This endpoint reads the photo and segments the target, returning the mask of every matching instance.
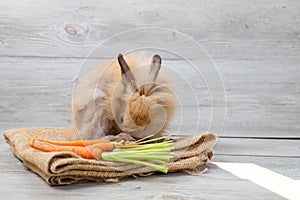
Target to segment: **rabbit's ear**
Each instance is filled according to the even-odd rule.
[[[161,67],[161,57],[158,55],[154,55],[152,58],[151,67],[149,73],[149,81],[152,82],[156,82],[159,71]]]
[[[123,57],[122,53],[121,55],[120,53],[118,56],[118,61],[121,69],[122,77],[123,84],[130,83],[131,88],[135,91],[136,89],[137,91],[137,87],[135,79],[132,72],[130,68]]]

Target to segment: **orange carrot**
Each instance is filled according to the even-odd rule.
[[[54,141],[40,138],[36,138],[36,140],[46,143],[51,144],[63,146],[82,146],[82,147],[95,144],[100,143],[110,143],[110,141],[105,139],[95,140],[86,140],[70,141]]]
[[[38,145],[34,143],[36,138],[28,137],[28,144],[29,146],[38,150],[44,151],[47,152],[52,152],[57,150],[58,149],[54,146],[50,145]]]
[[[107,143],[99,143],[91,145],[89,146],[93,146],[91,147],[102,150],[104,152],[109,152],[113,151],[114,147],[115,148],[113,143],[109,143],[111,142]]]
[[[46,152],[64,152],[64,151],[68,152],[72,152],[83,158],[90,159],[95,159],[100,160],[101,158],[102,150],[96,146],[91,145],[85,146],[87,147],[77,146],[62,146],[58,147],[51,145],[39,145],[35,143],[35,140],[39,140],[39,138],[35,138],[29,137],[28,140],[28,144],[33,148]]]
[[[102,151],[101,149],[93,148],[89,148],[89,146],[85,147],[74,147],[72,148],[72,152],[82,157],[83,158],[89,159],[93,159],[100,160],[101,158]],[[60,147],[63,152],[63,149],[68,148],[66,147]]]

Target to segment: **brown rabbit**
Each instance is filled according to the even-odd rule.
[[[132,55],[123,56],[119,54],[118,59],[111,62],[96,66],[93,70],[81,79],[74,94],[72,107],[73,115],[73,119],[70,125],[70,132],[73,139],[77,136],[81,139],[95,139],[110,135],[110,139],[115,140],[115,136],[119,138],[130,139],[137,139],[152,135],[156,137],[160,136],[166,128],[170,119],[175,111],[176,98],[170,89],[170,81],[163,75],[158,76],[161,66],[161,56],[155,55],[150,59],[146,59],[142,56]]]

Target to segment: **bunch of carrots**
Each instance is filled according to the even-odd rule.
[[[123,141],[119,142],[111,142],[108,140],[103,139],[97,140],[89,140],[67,141],[56,141],[44,139],[37,136],[33,137],[28,135],[28,142],[29,146],[35,149],[40,150],[46,152],[70,152],[74,153],[79,156],[86,159],[91,159],[111,161],[120,162],[131,163],[145,166],[153,168],[155,170],[167,173],[168,169],[168,162],[171,158],[171,151],[174,145],[171,140],[164,140],[169,138],[169,136],[163,136],[158,138],[152,139],[144,139],[133,142],[127,143]],[[36,144],[37,140],[40,144]]]

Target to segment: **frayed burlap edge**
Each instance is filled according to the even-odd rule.
[[[99,182],[103,181],[108,182],[116,182],[123,178],[131,176],[135,177],[142,176],[148,176],[154,173],[152,168],[142,166],[133,164],[103,161],[90,160],[81,158],[73,153],[62,152],[46,153],[30,148],[27,143],[27,137],[25,133],[34,136],[42,133],[41,137],[46,137],[52,140],[65,140],[65,128],[61,127],[56,128],[25,128],[8,130],[4,132],[4,137],[6,141],[10,146],[15,156],[19,158],[29,169],[38,174],[50,185],[66,185],[83,182],[92,181]],[[173,158],[168,165],[168,172],[187,171],[192,171],[197,169],[201,165],[205,164],[211,160],[213,155],[212,149],[216,141],[216,136],[212,133],[203,133],[203,134],[196,136],[179,139],[175,139],[175,147],[172,152]]]

